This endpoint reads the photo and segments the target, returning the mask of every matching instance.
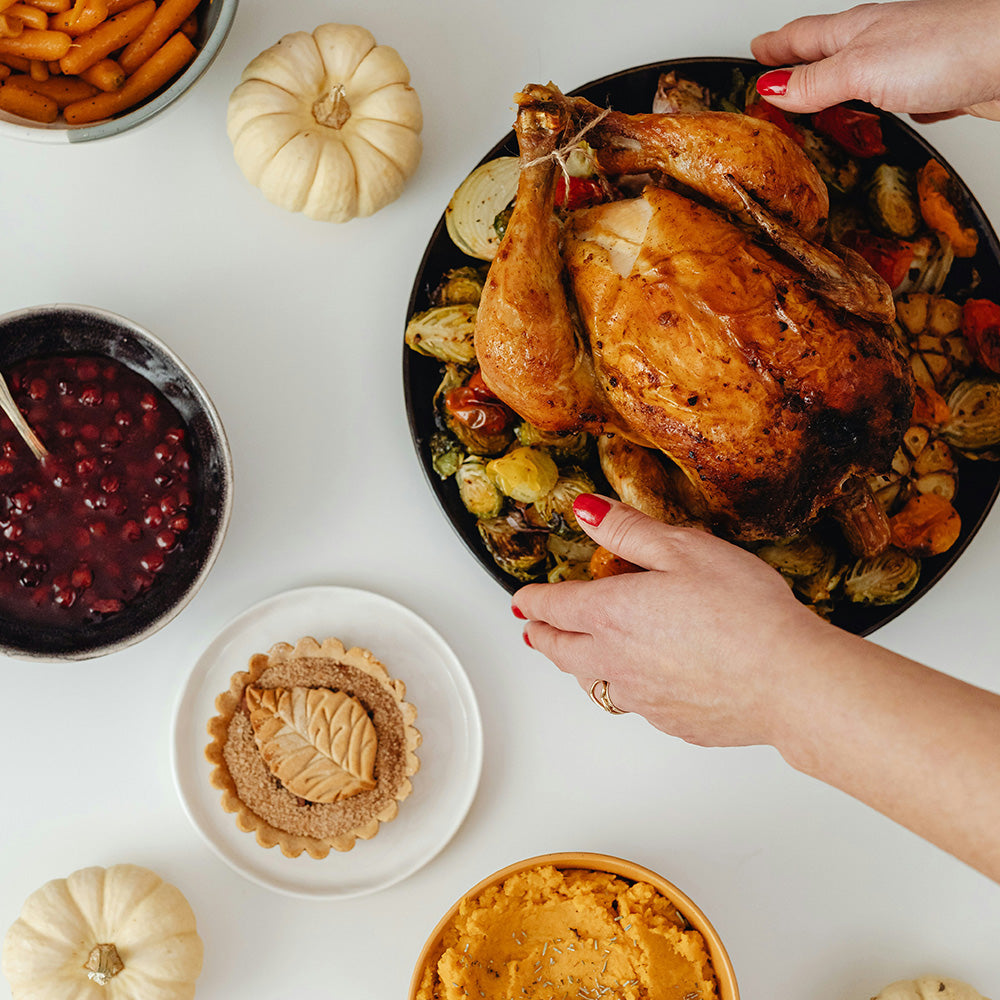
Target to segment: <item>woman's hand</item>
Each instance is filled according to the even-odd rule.
[[[776,31],[760,35],[750,44],[755,58],[766,65],[792,67],[763,74],[758,83],[759,92],[778,107],[791,112],[814,112],[850,99],[861,99],[889,112],[908,113],[920,121],[932,121],[964,113],[1000,121],[1000,0],[898,0],[894,2],[863,4],[840,13],[800,17]]]
[[[780,575],[755,556],[706,532],[664,524],[620,503],[587,494],[578,498],[574,507],[580,524],[595,541],[647,571],[598,579],[526,586],[513,595],[514,612],[526,618],[525,639],[588,690],[597,678],[609,681],[609,695],[618,707],[642,715],[661,730],[700,745],[739,745],[774,742],[781,714],[778,710],[798,658],[828,626],[798,602]]]

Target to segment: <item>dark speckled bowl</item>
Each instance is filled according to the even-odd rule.
[[[13,364],[30,357],[58,354],[95,354],[110,357],[145,377],[177,408],[188,427],[192,466],[195,471],[191,523],[181,551],[170,560],[152,588],[138,600],[100,622],[62,627],[45,627],[0,616],[0,652],[22,659],[69,660],[90,658],[121,650],[148,636],[173,619],[198,591],[218,555],[228,526],[232,497],[232,459],[224,429],[210,398],[183,362],[151,333],[127,319],[102,309],[79,305],[56,304],[23,309],[0,317],[0,371],[7,372]]]

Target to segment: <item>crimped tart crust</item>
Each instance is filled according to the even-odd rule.
[[[416,709],[404,700],[406,684],[392,677],[370,651],[357,647],[347,650],[337,638],[329,638],[320,643],[308,636],[293,646],[284,642],[274,645],[268,653],[251,656],[248,670],[233,674],[229,690],[216,697],[217,714],[207,723],[211,740],[204,753],[213,766],[211,782],[222,791],[222,808],[235,813],[238,827],[254,834],[262,847],[280,846],[284,855],[295,858],[304,852],[315,858],[325,858],[331,850],[350,851],[357,838],[369,839],[377,833],[381,823],[395,819],[399,803],[413,790],[410,779],[420,766],[415,750],[421,744],[421,734],[415,727]],[[336,802],[314,803],[293,794],[271,773],[258,748],[246,703],[246,689],[251,686],[259,690],[300,687],[341,691],[357,700],[368,711],[378,739],[374,771],[375,787]]]

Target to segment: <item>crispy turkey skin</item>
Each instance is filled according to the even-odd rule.
[[[882,323],[886,290],[879,280],[815,242],[827,208],[825,188],[808,159],[778,130],[762,122],[720,113],[628,116],[613,112],[601,118],[588,102],[563,96],[553,87],[531,86],[518,96],[517,132],[523,164],[514,211],[486,282],[476,325],[476,348],[485,382],[522,417],[548,430],[581,430],[616,434],[663,455],[686,477],[685,504],[700,520],[741,541],[780,537],[799,532],[864,474],[887,467],[913,410],[910,377]],[[622,169],[671,174],[681,190],[649,183],[642,195],[570,213],[562,223],[554,213],[557,144],[577,131],[591,121],[588,138],[606,162],[627,163]]]

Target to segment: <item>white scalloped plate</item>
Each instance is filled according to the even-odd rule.
[[[479,782],[482,760],[482,724],[470,682],[457,658],[438,633],[414,612],[383,596],[347,587],[321,586],[283,592],[248,609],[225,627],[198,659],[182,691],[174,713],[172,759],[174,780],[186,813],[210,847],[232,868],[255,883],[289,895],[317,899],[345,898],[369,894],[399,882],[429,862],[448,843],[467,814]],[[383,825],[370,841],[358,841],[353,849],[318,860],[305,855],[287,859],[278,848],[260,848],[253,834],[239,831],[233,814],[223,811],[220,791],[210,784],[211,767],[203,752],[209,740],[205,726],[215,713],[215,697],[229,687],[231,675],[245,668],[251,655],[282,641],[291,643],[308,634],[320,641],[333,635],[349,646],[369,648],[406,687],[406,699],[417,708],[416,725],[424,738],[418,754],[422,766],[413,779],[413,793],[401,803],[397,819]]]

